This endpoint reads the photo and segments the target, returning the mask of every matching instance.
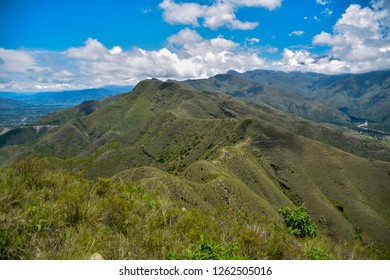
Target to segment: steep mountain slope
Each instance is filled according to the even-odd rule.
[[[85,170],[90,178],[113,177],[117,180],[137,182],[147,188],[160,190],[173,199],[188,205],[211,209],[219,205],[231,207],[243,215],[261,215],[278,218],[278,208],[283,205],[305,204],[310,214],[322,231],[337,240],[373,240],[390,246],[390,209],[388,205],[390,194],[390,147],[363,138],[343,131],[297,119],[267,106],[251,104],[222,94],[194,92],[175,83],[147,80],[138,84],[132,92],[112,97],[99,102],[87,103],[50,115],[39,122],[40,126],[59,125],[35,139],[29,145],[15,146],[7,145],[0,149],[0,163],[10,162],[19,152],[49,157],[52,162],[67,166],[72,170]]]
[[[320,100],[334,107],[338,107],[352,117],[368,120],[375,123],[380,127],[386,128],[390,128],[390,71],[385,71],[381,72],[374,72],[357,75],[348,75],[327,85],[323,88],[317,90],[315,96],[313,96],[316,100]]]
[[[317,89],[320,88],[329,83],[328,81],[341,76],[330,76],[322,74],[315,73],[295,72],[286,72],[266,70],[255,70],[241,73],[234,71],[228,71],[227,74],[249,80],[258,83],[278,88],[281,88],[302,96],[310,97],[312,92]]]
[[[266,104],[278,109],[300,117],[320,122],[332,123],[341,125],[350,122],[349,117],[342,112],[329,106],[295,93],[287,87],[276,87],[267,83],[260,83],[227,74],[225,75],[217,75],[211,78],[203,80],[188,80],[180,83],[193,90],[201,91],[208,91],[226,93],[232,96],[251,101],[258,104]]]
[[[275,88],[287,90],[292,93],[303,96],[340,110],[352,118],[359,120],[369,120],[374,127],[390,131],[390,109],[390,70],[379,71],[360,74],[326,75],[311,73],[290,72],[290,73],[271,71],[256,70],[244,73],[240,73],[233,71],[229,71],[228,74]]]

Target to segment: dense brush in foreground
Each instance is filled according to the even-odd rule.
[[[372,244],[364,244],[359,241],[352,243],[336,243],[320,233],[315,234],[312,223],[306,219],[305,211],[297,212],[304,219],[310,231],[309,237],[299,237],[296,230],[285,225],[282,219],[268,219],[261,215],[251,216],[227,205],[213,210],[198,207],[178,205],[163,193],[149,191],[142,187],[129,183],[123,183],[101,178],[91,181],[84,178],[82,174],[54,167],[45,160],[37,159],[29,159],[17,163],[0,171],[0,259],[87,259],[97,252],[107,259],[389,259],[389,251]],[[280,212],[286,217],[294,213],[284,208]]]

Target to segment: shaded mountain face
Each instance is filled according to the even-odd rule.
[[[349,118],[356,121],[367,120],[372,123],[372,127],[384,130],[390,132],[390,70],[373,72],[361,74],[327,75],[312,73],[291,72],[289,73],[273,71],[256,70],[244,73],[240,73],[233,71],[228,72],[229,75],[243,79],[276,89],[283,90],[295,95],[301,96],[312,100],[333,108],[343,113]],[[309,115],[300,115],[309,119],[317,120]],[[278,108],[288,112],[288,109]],[[338,121],[326,121],[332,123],[334,123]],[[275,107],[272,103],[266,103]]]
[[[300,117],[318,122],[333,123],[333,124],[344,125],[348,123],[350,119],[346,114],[337,109],[312,99],[299,95],[295,92],[290,90],[289,88],[277,87],[269,83],[258,82],[235,76],[225,74],[202,80],[190,80],[179,83],[190,89],[202,92],[202,91],[219,92],[228,94],[234,97],[244,99],[259,104],[266,104],[275,108]]]
[[[0,163],[6,164],[29,155],[45,156],[54,163],[68,166],[73,170],[85,170],[90,178],[103,177],[112,177],[117,180],[134,182],[147,188],[163,190],[168,196],[187,205],[212,209],[220,205],[227,205],[239,213],[277,218],[279,206],[304,204],[321,231],[337,240],[351,241],[357,239],[374,240],[390,247],[390,209],[388,203],[390,195],[390,147],[361,137],[345,130],[339,130],[300,119],[263,105],[257,105],[223,94],[194,91],[175,82],[163,82],[156,80],[147,80],[138,84],[130,93],[118,95],[101,101],[89,102],[50,115],[35,123],[33,128],[45,128],[23,143],[17,142],[18,134],[27,135],[26,131],[7,133],[1,136]]]

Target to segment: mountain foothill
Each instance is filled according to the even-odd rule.
[[[0,258],[86,258],[96,252],[107,258],[189,258],[188,249],[195,250],[200,242],[219,243],[220,258],[229,258],[222,251],[233,243],[238,253],[232,257],[284,259],[327,258],[335,259],[356,258],[388,258],[390,245],[390,71],[339,75],[335,76],[311,73],[256,70],[243,73],[232,71],[205,79],[179,81],[148,79],[140,82],[130,92],[114,95],[101,100],[87,100],[76,106],[53,112],[28,125],[12,129],[0,135],[1,188],[4,201],[0,223],[0,236],[6,245],[0,252]],[[289,232],[280,213],[282,207],[298,208],[303,205],[317,229],[317,238],[298,238]],[[102,238],[103,246],[87,242],[89,215],[101,226],[97,234],[103,236],[103,228],[116,238],[116,247],[125,248],[129,255],[121,253],[108,245],[109,238]],[[12,180],[19,180],[26,189],[12,189]],[[10,98],[4,107],[22,106]],[[12,227],[19,228],[20,239],[12,237]],[[48,214],[56,209],[56,220]],[[367,120],[368,128],[357,127]],[[25,217],[23,222],[14,217]],[[39,256],[36,247],[43,252]]]

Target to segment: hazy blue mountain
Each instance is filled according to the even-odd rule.
[[[15,100],[7,98],[1,98],[0,96],[0,110],[6,110],[10,109],[21,108],[26,106],[26,103],[22,101]]]
[[[30,103],[37,104],[44,103],[48,105],[67,105],[71,106],[80,104],[84,101],[91,100],[101,100],[107,97],[111,96],[115,94],[128,92],[133,88],[130,86],[105,86],[107,87],[78,90],[65,91],[47,92],[33,93],[25,94],[20,94],[12,92],[0,92],[0,97],[24,101]]]
[[[107,87],[81,90],[68,91],[52,92],[30,93],[0,92],[0,127],[13,127],[31,123],[40,118],[52,112],[80,104],[85,101],[96,100],[101,100],[116,94],[129,92],[132,88],[131,86],[105,86]]]

